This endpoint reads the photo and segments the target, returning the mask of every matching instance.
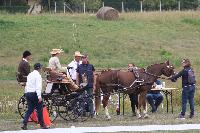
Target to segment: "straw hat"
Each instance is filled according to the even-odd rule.
[[[75,57],[82,57],[83,55],[78,51],[77,50],[74,54]]]
[[[65,52],[61,49],[51,49],[53,50],[49,53],[53,55],[55,54],[58,54],[62,52]]]

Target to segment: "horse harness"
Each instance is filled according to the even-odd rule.
[[[118,70],[116,74],[117,76],[117,84],[113,83],[114,81],[114,74],[116,73],[112,72],[112,81],[111,79],[112,83],[110,84],[106,84],[106,86],[113,87],[115,87],[115,89],[114,89],[116,93],[123,92],[130,90],[132,90],[137,91],[134,89],[138,89],[142,86],[147,85],[153,85],[153,82],[145,82],[145,80],[144,79],[140,79],[139,81],[139,75],[137,78],[134,71],[131,71],[134,75],[136,78],[131,84],[130,86],[124,86],[120,84],[119,76],[119,72]],[[148,75],[152,76],[156,78],[166,79],[168,78],[163,77],[147,72],[146,68],[145,70],[146,71],[142,72]],[[140,74],[138,73],[137,73],[138,75]]]

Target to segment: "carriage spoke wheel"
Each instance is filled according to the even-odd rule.
[[[67,121],[68,121],[71,119],[69,118],[70,112],[68,112],[68,105],[66,104],[67,105],[58,106],[58,113],[60,117]]]
[[[82,114],[80,116],[81,121],[85,121],[89,118],[91,118],[91,115],[89,111],[88,113],[89,109],[89,105],[92,104],[93,104],[93,103],[92,99],[88,97],[89,98],[86,98],[82,99],[81,104],[82,108],[81,106],[82,110]]]
[[[74,99],[70,102],[68,110],[70,119],[72,120],[76,120],[76,119],[80,118],[80,117],[83,113],[82,103],[84,102],[81,102],[80,98],[76,98]]]
[[[20,116],[24,119],[25,114],[28,109],[27,101],[25,97],[25,95],[24,95],[19,99],[18,106],[18,111]]]
[[[28,106],[27,101],[25,95],[24,95],[19,99],[18,106],[18,111],[21,117],[24,119],[26,111],[28,110]],[[36,123],[38,122],[34,120],[36,119],[31,118],[31,115],[30,117],[31,121],[35,122]]]
[[[73,107],[71,112],[72,112],[73,115],[70,115],[70,119],[73,120],[81,121],[81,122],[85,121],[90,117],[90,113],[88,111],[87,107],[89,102],[91,102],[90,100],[92,99],[77,98],[72,101],[70,106]]]

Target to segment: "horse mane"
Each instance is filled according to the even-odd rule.
[[[154,66],[159,65],[166,64],[164,63],[154,63],[156,64],[152,64],[145,69],[147,70]]]

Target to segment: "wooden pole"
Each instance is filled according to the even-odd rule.
[[[102,7],[104,7],[104,2],[102,2]]]
[[[124,11],[124,5],[123,0],[121,4],[122,8],[122,14]]]
[[[180,0],[178,2],[178,9],[180,12]]]
[[[142,0],[140,2],[140,7],[142,13],[143,11],[143,4]]]
[[[162,5],[161,0],[160,1],[160,13],[162,10]]]
[[[83,7],[84,5],[84,14],[85,14],[85,0],[83,4],[84,4]]]
[[[55,8],[54,11],[56,14],[57,10],[56,8],[58,8],[56,6],[56,0],[54,4],[55,4]]]
[[[66,3],[64,1],[64,13],[66,13],[66,6],[65,8]]]
[[[50,14],[51,12],[51,7],[50,4],[51,6],[51,1],[49,0],[48,1],[48,6]]]

